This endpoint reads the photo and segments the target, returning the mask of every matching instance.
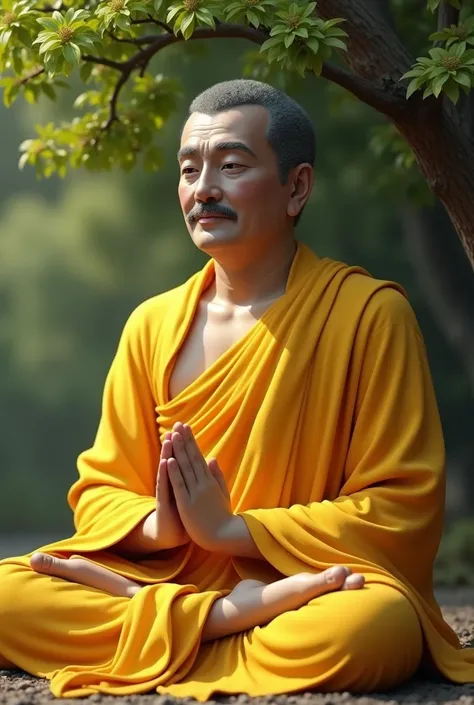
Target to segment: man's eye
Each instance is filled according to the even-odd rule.
[[[193,167],[184,167],[182,170],[182,174],[189,174],[193,172],[191,171],[195,171],[195,168]]]
[[[227,167],[234,168],[232,167],[241,168],[242,166],[242,165],[237,163],[227,163],[223,165],[223,169],[225,169]]]

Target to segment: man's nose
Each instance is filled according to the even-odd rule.
[[[220,201],[222,198],[222,191],[218,183],[213,170],[204,168],[201,172],[198,180],[195,184],[195,190],[194,194],[197,201],[206,202],[211,201]]]

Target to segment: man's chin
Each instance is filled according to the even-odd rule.
[[[211,225],[207,226],[205,222],[198,222],[192,227],[191,236],[196,246],[200,249],[206,251],[216,246],[234,242],[239,239],[239,230],[236,225],[236,222],[229,219],[222,219],[222,225],[218,224],[214,221]]]

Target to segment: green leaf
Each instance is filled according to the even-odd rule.
[[[467,73],[460,71],[459,70],[454,78],[454,79],[457,83],[468,88],[471,88],[472,83],[471,79]]]
[[[438,47],[436,47],[429,50],[429,55],[430,53],[431,58],[437,61],[441,61],[445,58],[446,54],[446,51]]]
[[[278,57],[279,57],[281,51],[281,47],[279,44],[278,46],[274,46],[269,49],[267,56],[268,62],[271,63]]]
[[[435,12],[440,2],[440,0],[428,0],[428,8],[431,12]]]
[[[306,28],[301,27],[294,30],[294,34],[298,36],[303,38],[308,39],[308,32]]]
[[[246,16],[249,23],[250,23],[256,27],[258,27],[260,23],[258,16],[251,10],[247,10],[246,12]]]
[[[175,18],[177,14],[181,12],[184,8],[185,7],[181,4],[179,5],[175,5],[170,8],[166,18],[166,22],[169,23]]]
[[[17,51],[13,51],[11,57],[13,67],[16,74],[21,75],[23,71],[23,62],[21,56],[21,54]]]
[[[460,0],[449,0],[449,3],[454,7],[459,10],[461,10],[461,5]]]
[[[310,17],[308,16],[312,15],[317,5],[317,3],[316,2],[312,2],[308,4],[308,5],[305,9],[302,15],[303,18]]]
[[[323,66],[323,58],[317,55],[311,58],[311,67],[314,73],[319,76],[321,74]]]
[[[432,79],[438,76],[447,72],[446,68],[443,66],[437,66],[435,67],[429,71],[428,76],[431,80]]]
[[[287,49],[291,46],[294,41],[295,37],[296,36],[292,33],[288,34],[287,34],[284,39],[284,44]]]
[[[260,49],[261,52],[268,50],[273,47],[277,45],[281,44],[281,38],[279,37],[272,37],[264,42],[261,46]]]
[[[181,23],[180,27],[180,31],[181,31],[185,40],[189,39],[192,35],[194,30],[195,20],[194,13],[190,13],[187,17],[185,17]]]
[[[68,25],[72,22],[74,15],[75,11],[74,8],[69,8],[66,13],[65,16],[65,21]]]
[[[345,50],[347,50],[347,46],[345,43],[338,39],[334,37],[329,37],[325,38],[324,42],[327,46],[331,46],[337,48]]]
[[[52,31],[53,32],[57,32],[60,26],[61,26],[59,22],[51,18],[43,17],[37,19],[37,22],[48,30]]]
[[[20,88],[19,84],[13,84],[4,89],[3,94],[3,102],[6,107],[10,107],[15,100],[18,96]]]
[[[449,78],[451,76],[446,72],[442,75],[438,76],[435,80],[431,81],[431,86],[433,94],[437,99],[440,94],[443,86]]]
[[[420,77],[417,78],[413,79],[409,84],[407,90],[406,97],[407,101],[415,91],[419,89],[424,82]]]
[[[63,46],[62,52],[64,57],[68,63],[73,64],[79,64],[81,57],[81,53],[79,47],[73,43],[68,43]]]
[[[34,104],[37,102],[39,91],[39,86],[34,84],[30,83],[24,87],[24,96],[26,100],[29,104]]]
[[[461,58],[466,50],[466,42],[463,41],[458,43],[451,46],[449,50],[449,54],[458,58]]]
[[[325,36],[330,37],[330,36],[339,37],[347,37],[348,35],[345,31],[339,28],[333,28],[326,32],[325,31]]]
[[[424,69],[422,68],[414,68],[409,71],[403,75],[401,76],[400,80],[402,80],[413,77],[417,77],[421,75],[424,71]]]
[[[459,85],[455,81],[451,79],[450,81],[446,82],[443,87],[443,91],[450,99],[455,105],[459,98]]]
[[[331,28],[336,25],[346,21],[344,18],[334,18],[324,22],[324,26],[326,30],[327,29]]]
[[[23,170],[24,167],[27,163],[29,159],[29,155],[30,156],[28,152],[26,152],[22,154],[19,160],[18,166],[20,170]]]
[[[306,42],[307,47],[315,54],[319,53],[320,44],[318,40],[313,38],[309,38]]]
[[[129,17],[121,13],[117,15],[114,19],[114,21],[115,25],[124,31],[128,31],[130,28],[130,21]]]
[[[81,65],[80,70],[80,77],[83,82],[86,83],[88,82],[91,76],[92,72],[94,68],[94,64],[90,62],[86,62]]]
[[[441,32],[435,32],[429,35],[429,39],[432,41],[444,40],[447,38],[445,32],[439,31]]]
[[[423,93],[423,100],[433,94],[432,88],[431,85],[427,85]]]
[[[225,17],[227,22],[231,20],[231,19],[235,19],[235,17],[239,16],[239,17],[244,15],[244,11],[240,6],[230,11],[226,11],[226,13]]]
[[[42,90],[44,93],[50,100],[55,101],[57,96],[53,86],[47,82],[43,82],[41,85]]]
[[[60,26],[64,26],[64,19],[60,12],[56,11],[54,11],[52,15],[52,17],[59,25]]]
[[[274,36],[278,34],[285,33],[288,31],[288,27],[286,25],[282,24],[277,24],[272,28],[270,32],[270,36]]]
[[[153,0],[153,8],[156,14],[157,13],[158,13],[161,8],[163,0]]]
[[[41,45],[39,52],[40,56],[41,55],[47,52],[52,51],[61,47],[62,46],[60,41],[56,39],[53,39]]]
[[[209,26],[213,29],[215,30],[216,28],[215,22],[214,18],[210,12],[203,10],[198,10],[196,13],[196,17],[204,24],[205,24]]]

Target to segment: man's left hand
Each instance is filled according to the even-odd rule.
[[[216,460],[212,459],[207,462],[201,452],[190,427],[177,422],[173,428],[171,439],[173,446],[173,458],[168,459],[168,474],[174,493],[181,521],[189,536],[196,544],[209,551],[218,551],[220,538],[235,518],[231,508],[230,497],[223,475]]]

